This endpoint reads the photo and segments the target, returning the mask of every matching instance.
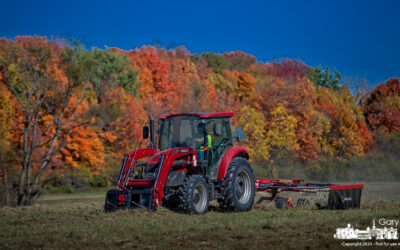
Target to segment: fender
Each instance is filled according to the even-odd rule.
[[[249,159],[249,154],[247,150],[245,148],[237,146],[231,146],[225,153],[221,161],[219,168],[218,175],[217,179],[220,180],[224,178],[226,174],[226,172],[232,159],[237,156],[239,156]]]

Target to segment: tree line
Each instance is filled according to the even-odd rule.
[[[393,78],[371,90],[362,85],[344,81],[338,71],[325,67],[311,67],[297,60],[285,59],[275,62],[260,62],[252,55],[239,51],[221,54],[210,52],[192,54],[183,47],[167,50],[159,47],[145,46],[127,51],[116,48],[88,49],[76,42],[56,41],[37,36],[23,36],[12,39],[0,39],[0,160],[2,204],[30,205],[49,186],[77,186],[89,183],[99,186],[109,184],[108,176],[115,172],[124,153],[134,148],[141,136],[141,128],[146,121],[148,112],[156,117],[164,113],[177,112],[201,112],[234,111],[235,115],[232,122],[233,127],[239,125],[244,129],[248,139],[242,143],[250,152],[252,162],[265,166],[281,166],[288,164],[303,164],[330,159],[340,161],[356,156],[363,156],[376,149],[383,134],[390,140],[400,141],[400,82],[398,78]]]

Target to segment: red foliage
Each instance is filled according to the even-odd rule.
[[[400,111],[399,106],[394,105],[396,103],[391,103],[390,98],[394,98],[395,101],[397,97],[397,105],[399,105],[400,103],[398,98],[400,98],[400,79],[389,79],[385,84],[381,84],[371,92],[366,100],[361,105],[363,109],[366,120],[369,127],[373,130],[383,129],[387,132],[398,131],[400,128]]]
[[[277,62],[273,62],[272,65],[274,66],[269,73],[270,74],[280,77],[288,79],[298,79],[296,78],[307,76],[307,75],[309,71],[309,67],[307,66],[302,62],[295,59],[282,59],[279,63]]]

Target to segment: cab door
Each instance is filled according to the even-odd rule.
[[[207,121],[207,133],[211,136],[212,144],[211,148],[209,150],[208,156],[209,166],[208,171],[208,175],[211,180],[216,180],[218,175],[219,166],[221,158],[229,147],[232,146],[231,126],[229,118],[217,118],[219,119],[214,119]]]

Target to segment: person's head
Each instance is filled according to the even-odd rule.
[[[205,131],[205,123],[202,123],[202,122],[198,124],[197,129],[197,133],[202,133],[202,135]]]

